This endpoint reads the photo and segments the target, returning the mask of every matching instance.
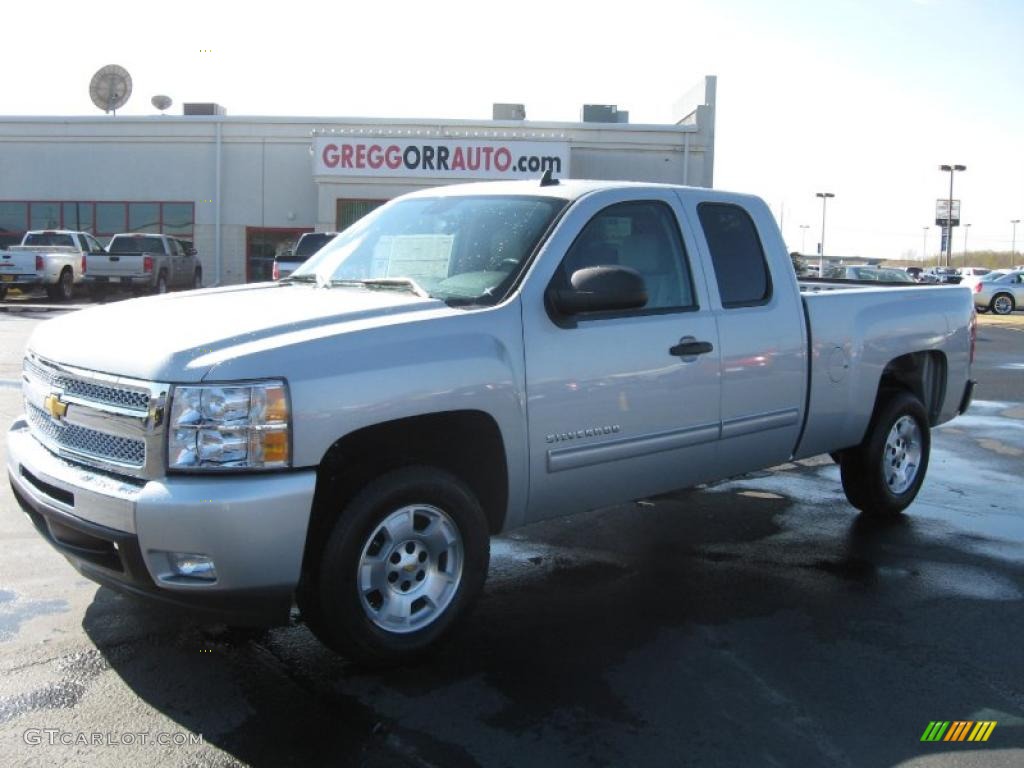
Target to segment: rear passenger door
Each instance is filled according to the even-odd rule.
[[[721,352],[722,478],[788,461],[797,442],[803,414],[807,381],[807,345],[802,304],[794,278],[786,271],[792,269],[770,212],[762,202],[753,198],[741,205],[731,200],[682,193],[687,216],[699,234],[699,245],[707,268],[711,310],[717,321]],[[787,263],[769,262],[766,253],[775,253]],[[769,240],[771,250],[766,250],[762,235]]]
[[[578,201],[552,237],[522,292],[531,475],[528,520],[560,515],[686,487],[715,476],[719,427],[719,371],[718,338],[700,267],[692,262],[693,242],[680,226],[678,201],[669,189],[619,189],[596,193]],[[637,270],[646,281],[648,304],[636,310],[580,314],[561,318],[544,299],[547,290],[565,287],[575,270],[602,265],[621,265]],[[704,350],[688,354],[679,348],[685,342],[703,342]]]

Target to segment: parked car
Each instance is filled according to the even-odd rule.
[[[971,278],[979,278],[991,272],[992,270],[988,268],[972,267],[962,267],[957,270],[962,279]]]
[[[1009,314],[1019,307],[1024,307],[1024,270],[1005,274],[991,273],[983,277],[974,285],[972,290],[976,309],[983,313],[991,310],[994,314],[1003,315]]]
[[[337,232],[309,232],[301,235],[297,241],[295,247],[275,257],[272,269],[272,280],[278,280],[288,276],[311,256],[317,252],[336,237]]]
[[[127,233],[113,235],[105,252],[89,254],[87,280],[91,290],[101,293],[111,285],[124,285],[141,292],[164,293],[175,288],[198,288],[202,286],[202,269],[194,248],[184,245],[177,238],[161,234]]]
[[[922,272],[922,282],[927,282],[947,284],[959,284],[961,277],[955,268],[949,267],[931,267]]]
[[[976,327],[969,292],[955,287],[864,287],[798,282],[773,215],[760,198],[705,188],[590,181],[541,180],[434,187],[397,198],[350,227],[285,280],[106,305],[36,325],[22,364],[26,411],[7,432],[7,462],[13,493],[41,535],[87,577],[134,594],[210,610],[223,620],[286,621],[295,598],[308,625],[327,645],[354,659],[398,663],[435,645],[480,594],[487,573],[490,536],[534,521],[642,498],[803,458],[832,452],[849,502],[868,516],[895,516],[914,501],[928,468],[931,429],[968,409]]]
[[[25,233],[19,245],[0,251],[0,301],[4,298],[9,288],[24,290],[43,287],[50,299],[69,301],[73,296],[75,285],[81,284],[85,278],[87,256],[90,252],[103,250],[101,245],[89,233],[67,230],[33,230]]]

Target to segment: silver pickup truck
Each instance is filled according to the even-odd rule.
[[[174,288],[199,288],[202,284],[202,270],[194,249],[174,237],[158,234],[127,233],[114,235],[108,244],[106,251],[89,255],[86,279],[91,290],[99,294],[112,285],[124,285],[141,292],[165,293]]]
[[[14,493],[40,533],[86,576],[117,589],[214,611],[232,622],[285,620],[293,602],[322,641],[355,659],[403,660],[434,644],[479,595],[488,569],[490,536],[538,520],[641,498],[814,455],[833,454],[849,501],[866,515],[896,515],[912,503],[926,475],[932,427],[952,419],[969,406],[975,325],[970,293],[963,287],[799,285],[770,210],[756,197],[685,187],[549,180],[445,187],[400,197],[348,228],[286,280],[111,304],[40,324],[29,342],[23,366],[25,411],[8,432],[8,470]]]

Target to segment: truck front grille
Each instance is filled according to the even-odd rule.
[[[27,420],[33,436],[50,451],[77,463],[140,479],[155,478],[163,474],[163,417],[168,385],[85,370],[45,360],[29,352],[23,360],[23,388]]]
[[[148,410],[150,395],[147,391],[129,387],[107,385],[80,379],[26,358],[24,362],[24,369],[28,371],[43,383],[61,390],[67,395],[87,400],[139,411],[143,414]]]
[[[117,436],[72,424],[61,423],[53,420],[45,412],[31,404],[27,404],[27,413],[29,424],[35,432],[45,438],[43,442],[50,441],[58,447],[87,459],[95,458],[140,468],[145,464],[145,441]]]

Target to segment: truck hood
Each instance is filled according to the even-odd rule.
[[[234,350],[243,346],[250,351],[254,345],[271,347],[365,328],[456,312],[439,300],[422,298],[397,290],[373,290],[356,287],[317,288],[311,285],[266,283],[186,292],[117,302],[67,314],[38,325],[29,342],[27,349],[50,361],[100,372],[154,381],[192,382],[201,380],[218,362],[231,358]]]

